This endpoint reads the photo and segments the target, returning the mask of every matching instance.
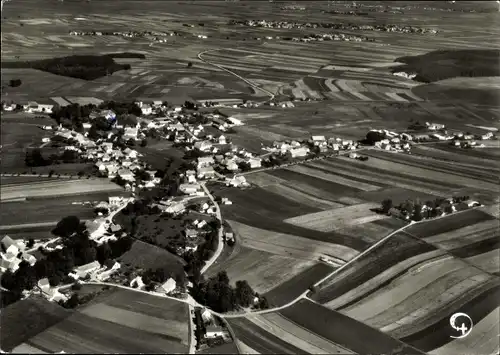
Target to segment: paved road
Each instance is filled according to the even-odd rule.
[[[66,179],[71,179],[80,180],[89,179],[87,176],[78,177],[76,174],[72,175],[61,175],[55,174],[51,175],[45,174],[27,174],[7,173],[1,173],[0,176],[3,177],[33,177],[50,178],[59,179],[57,178]],[[91,176],[90,179],[106,179],[108,178],[101,178],[93,176]]]
[[[201,61],[207,64],[211,65],[220,69],[230,74],[243,81],[250,86],[264,93],[269,96],[269,100],[270,100],[274,99],[275,95],[271,92],[253,83],[247,79],[226,68],[222,66],[208,61],[204,59],[203,59],[202,55],[207,53],[219,50],[221,49],[210,49],[212,50],[207,50],[199,53],[197,56]]]
[[[222,251],[224,246],[223,239],[223,233],[222,218],[220,210],[220,207],[208,189],[205,183],[201,183],[201,186],[214,205],[216,209],[216,216],[219,221],[221,225],[218,231],[218,242],[217,249],[212,257],[207,261],[203,267],[200,272],[201,274],[205,273],[210,266],[215,262],[220,255]]]
[[[193,319],[194,317],[194,307],[190,304],[188,304],[189,324],[190,324],[189,328],[190,332],[189,337],[190,335],[189,345],[189,349],[188,354],[195,354],[196,350],[196,341],[195,330],[196,326]]]

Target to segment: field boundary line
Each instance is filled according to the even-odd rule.
[[[245,78],[228,69],[221,65],[213,63],[204,59],[203,59],[202,55],[211,52],[220,50],[222,49],[209,49],[211,50],[206,50],[199,53],[198,54],[197,56],[199,60],[206,64],[211,65],[224,71],[230,74],[243,81],[247,84],[256,89],[264,93],[270,97],[270,100],[273,100],[275,96],[276,95],[266,89],[262,88]]]

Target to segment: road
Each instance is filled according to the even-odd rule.
[[[75,174],[73,175],[60,175],[55,173],[51,175],[47,174],[29,174],[7,173],[1,173],[0,176],[3,177],[33,177],[48,178],[59,179],[57,178],[66,179],[73,179],[77,180],[90,179],[108,179],[106,178],[101,178],[93,176],[89,177],[85,176],[80,177]]]
[[[208,260],[206,262],[200,272],[201,274],[205,273],[210,266],[215,262],[220,255],[223,249],[224,244],[223,239],[223,233],[222,218],[220,210],[220,207],[208,189],[205,183],[201,183],[201,186],[214,205],[216,209],[216,216],[219,221],[221,225],[218,231],[218,243],[217,248],[213,256]]]
[[[190,304],[188,304],[189,325],[189,329],[190,333],[189,348],[188,354],[195,354],[196,350],[196,343],[195,328],[196,326],[194,322],[194,307]]]
[[[269,96],[269,100],[273,100],[275,96],[273,93],[255,84],[236,73],[222,66],[208,61],[204,59],[203,59],[202,55],[211,52],[216,51],[221,49],[210,49],[212,50],[208,50],[198,53],[197,58],[206,64],[208,64],[220,69],[230,74],[243,81],[247,84],[255,89],[260,91]]]

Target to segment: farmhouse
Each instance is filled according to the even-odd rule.
[[[323,145],[327,143],[325,137],[323,136],[312,136],[310,140],[310,143],[314,144],[316,146]]]
[[[94,262],[80,266],[74,269],[75,273],[76,274],[78,278],[84,278],[93,272],[94,272],[101,268],[101,266],[99,262],[98,261],[94,261]]]
[[[176,203],[169,206],[165,209],[165,212],[174,214],[181,213],[185,210],[185,206],[184,203],[180,202],[178,203]]]
[[[214,159],[212,156],[208,156],[206,157],[199,157],[197,161],[197,167],[200,168],[207,167],[214,164]]]
[[[259,158],[249,158],[247,161],[247,162],[250,166],[250,168],[260,168],[261,166],[261,159]]]
[[[120,169],[119,171],[118,169],[118,174],[123,180],[131,182],[135,181],[135,179],[134,175],[130,170],[126,169]]]
[[[25,249],[25,244],[21,241],[16,241],[11,238],[12,237],[6,236],[2,239],[1,243],[5,249],[5,253],[12,253],[16,255],[20,251]]]
[[[142,289],[146,286],[145,285],[143,281],[141,276],[137,276],[137,277],[133,279],[130,283],[130,287],[141,289]]]
[[[299,147],[301,148],[290,149],[288,152],[288,154],[292,157],[290,158],[304,157],[306,156],[309,151],[310,150],[306,147]]]
[[[206,178],[207,179],[213,178],[215,176],[215,172],[213,167],[209,166],[208,167],[204,167],[200,168],[197,169],[197,177],[200,179]]]
[[[445,127],[445,125],[443,124],[432,123],[426,122],[427,129],[432,130],[437,130],[444,129]]]
[[[176,288],[176,282],[173,278],[169,278],[167,281],[160,286],[160,291],[167,293],[167,294],[175,290]]]
[[[194,147],[200,151],[204,152],[209,151],[212,147],[212,143],[208,141],[197,141],[196,143],[195,141]]]
[[[222,337],[224,333],[223,329],[220,327],[211,325],[206,327],[206,338],[211,338]]]
[[[138,123],[136,127],[125,127],[124,131],[123,138],[127,140],[132,139],[136,140],[138,135],[139,127]]]
[[[211,313],[208,309],[205,308],[202,312],[201,315],[202,319],[205,324],[210,323],[212,322],[213,318],[212,314]]]
[[[179,186],[179,190],[184,193],[187,194],[191,194],[195,193],[200,189],[200,185],[198,184],[182,184]]]

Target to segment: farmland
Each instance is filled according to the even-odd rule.
[[[90,192],[118,192],[123,191],[123,188],[111,182],[107,179],[84,179],[82,180],[71,180],[45,181],[33,183],[29,183],[28,185],[21,185],[11,186],[13,185],[2,186],[1,191],[1,199],[2,201],[6,200],[24,198],[41,198],[49,196],[53,197],[82,194]]]
[[[355,140],[363,139],[371,128],[416,133],[409,126],[418,121],[444,124],[450,134],[459,131],[483,134],[499,128],[497,67],[499,51],[498,5],[494,2],[357,2],[357,8],[346,2],[318,1],[302,2],[303,10],[285,9],[283,2],[249,1],[50,1],[41,6],[36,0],[6,2],[2,23],[2,61],[30,62],[74,55],[98,56],[127,51],[145,58],[115,58],[117,65],[130,65],[130,69],[110,72],[88,81],[31,69],[2,68],[2,100],[7,102],[98,103],[102,100],[160,100],[176,106],[188,101],[261,102],[260,107],[218,107],[222,113],[242,120],[246,124],[227,134],[234,144],[258,155],[275,140],[302,140],[314,135]],[[462,352],[494,353],[498,332],[499,283],[498,185],[500,149],[497,140],[480,140],[486,148],[461,149],[442,141],[412,144],[411,154],[389,152],[363,146],[364,161],[339,156],[245,174],[252,187],[241,189],[209,184],[217,197],[227,197],[233,205],[221,205],[222,217],[235,234],[236,245],[226,246],[204,276],[211,277],[224,270],[231,281],[245,280],[275,308],[263,313],[225,315],[236,335],[236,341],[201,353],[321,353],[373,353],[449,355]],[[33,323],[19,322],[22,302],[18,304],[14,331],[2,326],[2,349],[31,352],[140,353],[187,353],[189,345],[188,308],[184,303],[135,291],[113,290],[70,312],[44,304],[27,306],[28,313],[41,316]],[[74,180],[8,176],[1,179],[1,232],[15,238],[46,237],[60,218],[74,214],[82,219],[93,218],[92,206],[73,202],[105,200],[109,195],[129,194],[105,179]],[[118,260],[126,269],[162,268],[183,273],[184,262],[162,247],[186,248],[184,221],[201,217],[191,212],[182,218],[120,213],[114,220],[136,238],[132,248]],[[2,112],[2,173],[91,174],[94,167],[86,163],[63,164],[26,168],[25,153],[50,135],[38,126],[55,124],[51,118]],[[466,195],[486,206],[407,226],[405,221],[373,212],[387,198],[397,205],[409,199],[425,201]],[[135,147],[153,169],[165,169],[166,159],[184,154],[170,142],[148,138],[146,147]],[[463,311],[474,319],[474,330],[466,339],[452,340],[449,315]],[[253,26],[236,23],[250,18],[267,21],[265,25]],[[415,80],[393,75],[395,69],[418,75]],[[294,107],[270,106],[272,95],[275,102],[293,101]],[[158,200],[160,189],[138,192]],[[334,259],[336,267],[320,261],[320,256]],[[220,135],[218,129],[206,126],[206,134]],[[15,88],[7,82],[16,78],[23,82]],[[323,40],[328,33],[339,40]]]
[[[187,352],[188,336],[188,326],[187,322],[188,312],[187,305],[166,299],[150,296],[129,291],[118,290],[109,295],[97,299],[91,304],[76,312],[67,318],[35,336],[30,339],[27,344],[43,351],[52,352],[58,352],[62,350],[69,352],[120,352],[124,353],[144,351],[155,352],[162,352],[165,348],[174,353]]]
[[[0,331],[1,347],[3,351],[10,351],[30,338],[71,316],[72,312],[57,305],[49,302],[41,298],[32,298],[15,303],[2,310],[1,314]]]
[[[207,275],[211,276],[222,270],[226,271],[230,280],[234,283],[239,280],[247,280],[251,287],[257,292],[264,293],[277,286],[315,264],[313,261],[297,260],[293,258],[276,255],[263,251],[246,248],[242,248],[237,254],[231,256],[228,260],[221,264],[216,264],[209,269]]]
[[[417,350],[395,339],[364,324],[337,312],[329,310],[322,306],[308,300],[302,300],[291,306],[279,312],[280,314],[296,324],[315,334],[355,353],[399,353],[403,354],[412,353],[419,353]],[[358,341],[362,339],[365,341]]]

